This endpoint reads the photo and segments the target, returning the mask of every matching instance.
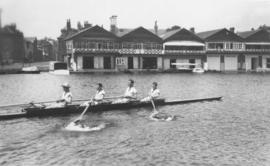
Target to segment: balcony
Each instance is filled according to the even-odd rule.
[[[74,48],[73,51],[75,53],[118,53],[119,51],[119,49],[114,49],[98,48],[100,49],[96,48]]]
[[[164,53],[167,54],[204,54],[207,52],[204,50],[164,50]]]
[[[122,54],[163,54],[163,50],[159,49],[161,50],[157,49],[119,49],[119,53]]]
[[[211,53],[221,53],[219,52],[224,53],[240,53],[245,51],[245,49],[207,49],[206,52]]]
[[[254,53],[258,52],[269,53],[270,51],[270,49],[246,49],[245,51],[247,52]]]

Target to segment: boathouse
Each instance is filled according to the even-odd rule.
[[[66,45],[67,53],[70,58],[70,62],[73,70],[75,71],[80,70],[78,71],[97,70],[101,69],[114,70],[115,68],[115,58],[118,54],[119,44],[119,38],[114,34],[97,25],[93,27],[86,28],[72,35],[65,39],[66,41]]]
[[[237,71],[239,67],[238,62],[242,59],[239,57],[243,57],[243,54],[245,49],[244,45],[244,41],[241,37],[234,33],[234,28],[230,28],[230,30],[223,28],[225,29],[220,29],[198,33],[197,35],[202,39],[205,41],[206,57],[207,64],[208,68],[208,70],[215,71]]]
[[[240,32],[238,33],[243,39],[244,37],[245,45],[245,51],[244,58],[245,62],[243,65],[243,69],[247,70],[248,71],[261,71],[259,70],[265,71],[269,71],[270,69],[270,32],[266,29],[260,29],[256,30],[253,30],[244,32]]]
[[[119,52],[119,56],[116,59],[116,68],[119,70],[134,70],[132,69],[139,70],[145,70],[143,69],[152,70],[162,70],[163,68],[162,57],[162,39],[150,31],[142,27],[137,28],[130,31],[126,31],[121,33],[121,29],[118,35],[120,38],[121,43]]]
[[[205,55],[205,46],[204,41],[195,34],[193,29],[190,31],[184,28],[180,29],[178,29],[170,31],[161,35],[163,42],[164,57],[163,61],[164,65],[164,70],[170,70],[175,69],[178,67],[172,64],[174,63],[185,63],[198,64],[198,66],[202,67]],[[192,68],[195,66],[188,66]]]

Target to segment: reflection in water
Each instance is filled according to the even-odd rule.
[[[218,96],[224,96],[223,102],[210,102],[158,107],[158,111],[178,117],[175,121],[167,122],[156,122],[148,119],[153,108],[141,108],[122,111],[118,110],[99,113],[88,112],[84,117],[86,125],[91,127],[106,123],[105,128],[99,131],[91,132],[70,132],[61,130],[78,115],[70,115],[61,117],[35,118],[25,118],[6,121],[0,121],[0,165],[246,165],[270,165],[270,153],[269,149],[270,141],[270,114],[269,109],[270,75],[236,74],[205,74],[201,75],[187,74],[140,74],[136,75],[118,74],[106,74],[102,75],[96,74],[82,75],[58,76],[46,74],[38,75],[0,75],[0,105],[38,101],[56,100],[61,96],[61,83],[68,82],[72,85],[71,90],[75,99],[88,98],[94,95],[96,83],[101,82],[105,85],[106,96],[117,96],[123,94],[129,78],[134,79],[140,98],[145,97],[149,91],[152,81],[158,81],[162,96],[171,99],[185,99]]]

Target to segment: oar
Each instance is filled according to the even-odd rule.
[[[151,101],[154,111],[153,113],[157,113],[158,111],[156,109],[153,99],[151,97]]]
[[[16,104],[4,105],[0,105],[0,108],[12,107],[21,106],[25,106],[31,104],[29,103],[35,104],[39,104],[50,103],[57,102],[57,100],[54,100],[52,101],[35,102],[25,103]],[[115,96],[111,97],[103,98],[108,100],[109,99],[123,98],[122,97],[124,96]],[[78,100],[73,100],[73,102],[87,101],[90,99],[76,99]]]
[[[34,104],[50,103],[56,102],[58,100],[52,100],[54,101],[50,101],[38,102],[34,102],[36,103],[32,102],[28,103],[18,104],[4,105],[0,106],[0,108],[11,107],[21,106],[25,106],[31,104],[31,103]]]
[[[88,104],[84,110],[79,117],[75,120],[74,121],[74,122],[79,121],[81,121],[84,115],[87,111],[91,104]]]

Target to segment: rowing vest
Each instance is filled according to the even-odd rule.
[[[71,104],[72,102],[72,96],[71,92],[64,92],[62,95],[62,99],[66,101],[65,102],[68,104]]]

